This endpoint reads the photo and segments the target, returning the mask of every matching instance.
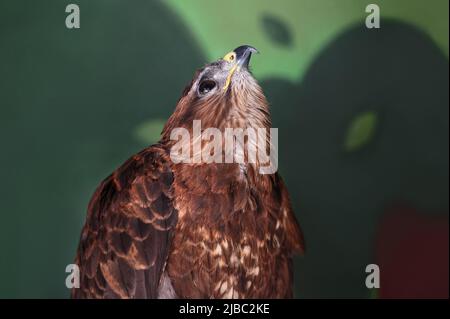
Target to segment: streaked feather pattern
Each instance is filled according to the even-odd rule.
[[[72,290],[72,298],[288,298],[293,296],[292,254],[304,252],[302,233],[293,213],[286,187],[278,174],[259,175],[258,163],[174,164],[169,157],[171,146],[175,143],[169,138],[173,128],[183,127],[192,133],[192,120],[201,119],[203,128],[270,128],[271,123],[268,104],[260,87],[247,70],[236,72],[227,91],[219,89],[204,97],[198,96],[196,88],[204,76],[214,76],[214,82],[225,74],[228,67],[224,61],[218,61],[198,71],[182,95],[175,110],[163,130],[160,143],[149,147],[132,157],[101,183],[91,199],[76,258],[81,274],[81,288]],[[261,146],[269,150],[271,144]]]

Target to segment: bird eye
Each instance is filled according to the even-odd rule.
[[[216,84],[216,82],[212,80],[205,80],[201,82],[199,86],[198,91],[200,95],[204,95],[208,93],[215,88]]]

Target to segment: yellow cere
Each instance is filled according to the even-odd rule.
[[[231,81],[231,78],[233,74],[237,68],[237,64],[235,64],[231,69],[227,77],[226,82],[223,89],[224,91],[228,88]],[[235,51],[234,53],[233,51],[228,53],[222,59],[228,62],[232,62],[235,61],[236,57]]]
[[[223,61],[224,60],[228,62],[231,62],[235,60],[236,56],[235,52],[234,53],[233,51],[228,53],[223,57]]]

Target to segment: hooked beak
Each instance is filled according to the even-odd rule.
[[[242,45],[226,55],[224,58],[225,61],[235,64],[233,66],[230,70],[223,88],[224,91],[228,89],[231,81],[231,77],[232,77],[235,71],[244,68],[247,70],[252,53],[258,53],[257,49],[251,46],[247,45]]]
[[[254,53],[258,53],[257,49],[251,46],[247,45],[243,45],[235,49],[234,51],[236,54],[236,62],[238,66],[238,67],[242,68],[243,67],[247,69],[250,61],[251,55]]]

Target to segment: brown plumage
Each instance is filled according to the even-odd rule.
[[[80,288],[72,289],[72,297],[79,298],[292,298],[292,254],[303,252],[303,237],[292,210],[287,190],[278,174],[259,174],[260,163],[237,163],[174,163],[170,156],[171,148],[175,144],[170,135],[174,128],[183,127],[192,133],[194,120],[201,120],[202,129],[214,127],[222,131],[226,128],[270,128],[271,123],[267,102],[260,87],[247,69],[248,62],[254,49],[248,46],[241,46],[225,57],[199,70],[183,93],[173,114],[165,125],[160,142],[145,149],[132,157],[101,183],[91,199],[75,262],[80,266]],[[252,143],[246,138],[245,144]],[[270,148],[269,142],[264,147]]]

